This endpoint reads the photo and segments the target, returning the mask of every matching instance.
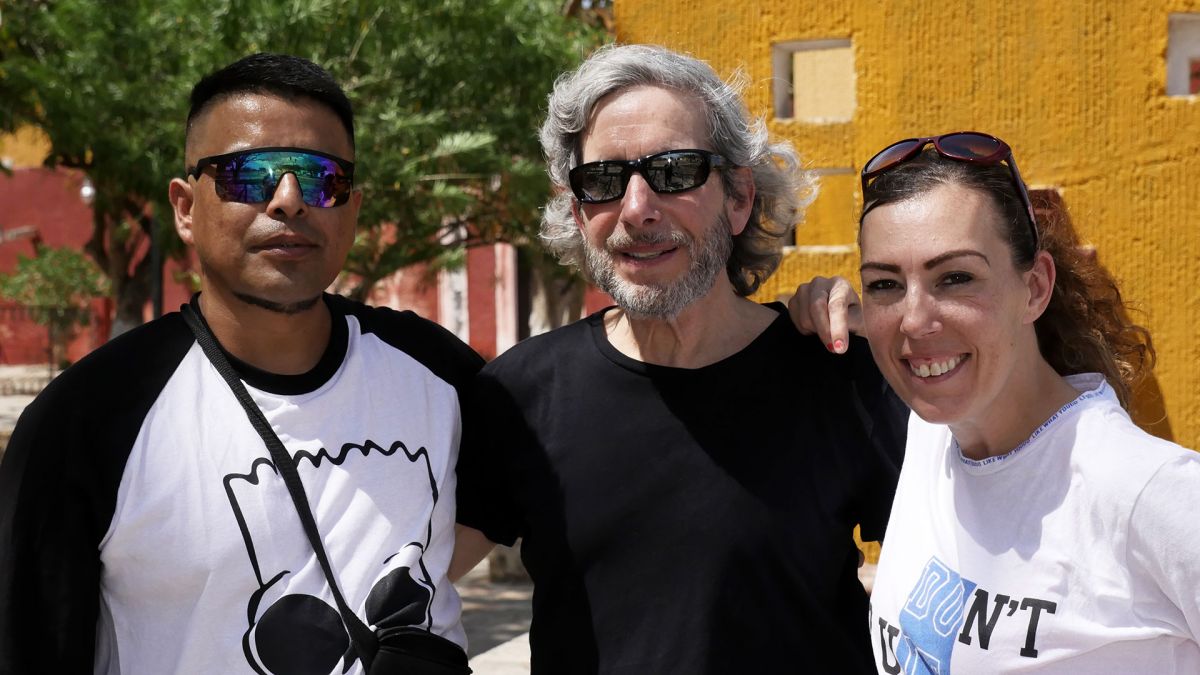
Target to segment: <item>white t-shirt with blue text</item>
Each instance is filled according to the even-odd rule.
[[[1067,377],[1080,393],[1011,453],[974,462],[962,456],[948,428],[911,417],[905,459],[887,531],[872,598],[870,624],[877,668],[882,673],[1200,673],[1200,455],[1143,432],[1131,421],[1100,374]]]

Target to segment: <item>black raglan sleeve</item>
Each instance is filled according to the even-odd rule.
[[[44,673],[89,673],[93,671],[100,596],[100,543],[110,525],[126,460],[146,414],[191,344],[190,335],[176,313],[116,339],[55,379],[23,412],[10,439],[0,467],[0,675]]]
[[[79,458],[75,421],[63,396],[47,391],[25,410],[9,442],[0,469],[0,673],[79,673],[92,671],[98,607],[100,564],[97,545],[100,538],[91,498],[94,491]]]

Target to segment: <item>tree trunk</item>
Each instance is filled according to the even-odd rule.
[[[149,251],[140,251],[142,242],[150,237],[149,233],[156,221],[142,210],[141,214],[130,219],[138,226],[125,238],[119,241],[115,234],[119,220],[100,213],[95,214],[93,235],[84,248],[109,278],[115,303],[115,313],[109,337],[110,339],[144,323],[144,309],[151,296],[151,256]],[[132,209],[126,213],[137,213]]]
[[[144,309],[150,298],[150,290],[148,279],[127,278],[121,284],[114,280],[113,286],[116,290],[115,305],[115,313],[109,338],[113,338],[144,323]]]
[[[581,318],[584,300],[585,284],[581,278],[572,274],[568,274],[553,260],[540,253],[525,257],[530,262],[529,275],[530,311],[528,321],[529,335],[537,335],[568,324]]]

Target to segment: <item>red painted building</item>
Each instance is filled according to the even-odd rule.
[[[19,256],[33,257],[36,244],[82,249],[91,233],[92,212],[81,190],[86,185],[80,172],[39,168],[17,168],[8,176],[0,176],[0,273],[10,273],[15,269]],[[49,359],[49,340],[46,328],[29,318],[24,308],[13,302],[0,300],[0,364],[46,363]],[[68,344],[67,359],[76,360],[108,339],[112,301],[100,300],[93,303],[93,320]]]
[[[57,248],[65,247],[82,250],[92,233],[92,211],[90,207],[90,187],[81,171],[29,167],[13,169],[10,175],[0,175],[0,273],[11,273],[16,267],[19,256],[33,257],[36,244]],[[30,319],[27,312],[17,303],[0,300],[0,364],[25,364],[46,363],[49,358],[49,339],[46,328]],[[113,313],[113,302],[108,297],[91,302],[91,320],[69,341],[66,358],[74,362],[109,339]],[[184,266],[174,261],[167,261],[164,266],[163,304],[167,310],[176,308],[190,297],[190,289],[182,283],[173,281]],[[141,256],[149,253],[149,238],[142,245]],[[149,305],[146,309],[146,319],[152,315]]]

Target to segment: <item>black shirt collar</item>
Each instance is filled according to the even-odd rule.
[[[324,294],[322,299],[331,313],[331,333],[329,341],[318,363],[307,372],[293,375],[276,374],[257,368],[238,359],[221,346],[222,351],[234,369],[246,384],[262,391],[280,395],[299,395],[314,391],[330,380],[342,364],[348,348],[348,328],[344,315],[338,310],[328,294]],[[199,298],[200,292],[192,296],[190,303],[197,314],[207,323],[200,309]]]

